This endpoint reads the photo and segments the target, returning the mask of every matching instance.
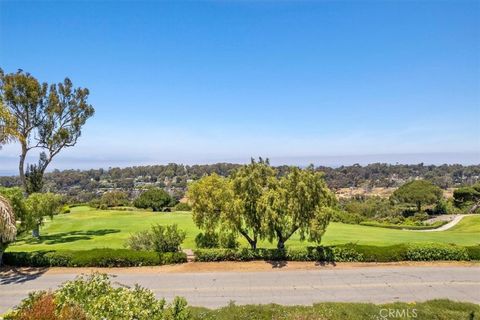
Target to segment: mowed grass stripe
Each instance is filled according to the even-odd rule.
[[[11,251],[64,250],[83,250],[95,248],[122,248],[125,241],[131,233],[149,229],[151,225],[156,223],[164,225],[176,223],[188,233],[183,248],[195,248],[195,237],[200,231],[193,223],[190,212],[159,213],[136,211],[98,210],[86,207],[74,207],[71,213],[55,216],[53,220],[47,219],[41,230],[42,238],[38,241],[28,236],[21,238],[7,249]],[[480,216],[474,216],[465,218],[454,227],[448,231],[427,233],[338,223],[331,223],[328,228],[323,240],[323,244],[336,244],[353,243],[371,245],[386,246],[399,243],[420,243],[424,242],[447,243],[454,243],[460,245],[473,245],[480,244]],[[291,248],[311,245],[307,242],[300,242],[298,235],[294,235],[286,244]],[[262,240],[260,247],[272,248],[276,245]],[[241,244],[246,247],[247,243],[242,239]]]

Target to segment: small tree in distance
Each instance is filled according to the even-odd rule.
[[[32,226],[32,234],[34,238],[39,238],[40,234],[40,227],[43,223],[45,217],[47,216],[51,218],[55,215],[60,213],[62,208],[61,196],[51,193],[35,193],[30,195],[29,195],[25,202],[25,205],[33,225]]]
[[[404,184],[396,190],[391,196],[391,200],[398,202],[415,205],[419,213],[422,209],[422,205],[429,205],[434,204],[441,200],[443,196],[443,193],[441,189],[430,182],[425,180],[414,180]]]
[[[134,206],[138,208],[142,208],[146,209],[151,208],[154,212],[161,211],[166,207],[170,206],[172,203],[172,199],[169,194],[162,189],[158,188],[151,188],[139,195],[134,201]]]
[[[101,198],[100,200],[100,204],[105,206],[108,207],[112,207],[123,206],[128,204],[128,196],[125,192],[116,190],[112,191],[109,191],[104,193]]]
[[[467,207],[465,206],[470,206],[469,213],[474,213],[480,206],[480,182],[473,185],[466,187],[462,187],[455,190],[453,194],[454,200],[455,205],[460,208]]]

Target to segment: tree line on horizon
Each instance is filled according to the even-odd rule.
[[[220,163],[204,165],[185,165],[172,163],[165,165],[137,166],[133,167],[83,170],[55,170],[44,174],[44,187],[48,190],[76,197],[79,202],[90,201],[95,194],[106,190],[117,189],[127,191],[152,186],[163,188],[168,190],[178,199],[182,198],[189,182],[197,180],[206,175],[214,173],[226,177],[241,166],[240,164],[226,163]],[[331,189],[346,188],[371,188],[378,187],[382,188],[397,187],[406,182],[413,179],[425,179],[444,189],[448,188],[473,185],[480,180],[480,165],[426,165],[422,164],[410,165],[399,164],[395,165],[377,163],[364,166],[359,165],[343,166],[334,168],[325,166],[315,167],[315,170],[324,172],[327,184]],[[8,187],[21,186],[21,179],[17,176],[2,176],[0,180],[0,186]],[[275,169],[280,177],[288,171],[289,166],[276,166]]]

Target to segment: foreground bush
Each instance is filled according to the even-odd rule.
[[[178,252],[182,249],[180,247],[186,236],[186,231],[180,230],[176,224],[164,226],[157,224],[152,226],[151,230],[142,231],[131,235],[124,245],[133,250],[144,250],[155,251],[159,253],[174,252]]]
[[[12,266],[52,267],[54,266],[61,267],[122,267],[145,266],[150,266],[167,264],[182,263],[187,261],[186,253],[180,252],[159,254],[155,252],[141,251],[136,251],[125,249],[91,249],[93,250],[75,251],[49,251],[27,252],[8,252],[4,254],[4,264]]]
[[[459,261],[468,260],[480,260],[480,246],[463,247],[459,246],[443,244],[418,244],[410,245],[402,244],[382,247],[350,244],[326,247],[309,247],[298,249],[289,249],[285,250],[271,249],[256,249],[258,250],[244,249],[237,250],[229,249],[200,249],[194,250],[196,261],[208,262],[221,261],[241,261],[264,260],[278,261],[282,260],[291,261],[309,261],[332,262],[380,262],[413,261],[455,260]]]
[[[164,299],[157,300],[152,291],[138,286],[131,288],[123,286],[113,287],[107,275],[94,273],[88,276],[81,276],[72,281],[68,281],[55,291],[51,292],[40,291],[32,293],[15,309],[3,316],[7,320],[93,320],[104,319],[127,320],[187,320],[191,319],[214,320],[254,319],[259,320],[283,320],[298,319],[341,320],[386,319],[385,315],[391,310],[396,314],[395,318],[408,319],[412,318],[425,320],[478,319],[480,312],[480,305],[469,303],[455,302],[448,300],[435,300],[418,303],[408,303],[398,302],[379,305],[368,303],[318,303],[308,306],[256,305],[237,306],[232,302],[228,306],[214,310],[198,307],[188,307],[185,299],[176,297],[171,304],[167,304]]]
[[[170,304],[166,304],[165,299],[157,300],[153,292],[137,285],[133,289],[122,287],[113,287],[107,275],[103,274],[93,274],[89,276],[81,276],[72,281],[67,282],[59,289],[54,292],[35,292],[23,301],[17,309],[5,316],[5,319],[16,320],[32,319],[39,320],[60,320],[105,319],[128,320],[132,319],[143,320],[185,320],[190,318],[187,303],[183,298],[177,298]]]

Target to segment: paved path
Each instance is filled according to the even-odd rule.
[[[276,303],[288,305],[300,304],[307,305],[320,301],[367,302],[380,303],[394,301],[419,301],[440,298],[480,303],[480,265],[470,266],[392,266],[349,268],[322,268],[303,270],[292,270],[272,269],[267,272],[185,272],[131,272],[125,271],[115,272],[116,276],[114,281],[128,285],[136,283],[153,290],[158,297],[164,297],[170,300],[175,296],[185,296],[190,305],[212,307],[224,306],[232,300],[239,304],[255,304]],[[0,314],[15,305],[32,290],[55,288],[60,284],[75,277],[74,271],[64,272],[48,272],[27,277],[20,275],[2,273],[0,281]]]
[[[461,214],[454,217],[453,220],[446,224],[440,227],[435,229],[421,230],[415,230],[413,231],[424,232],[434,232],[443,231],[447,230],[451,228],[460,222],[464,217],[473,216],[476,214]]]

